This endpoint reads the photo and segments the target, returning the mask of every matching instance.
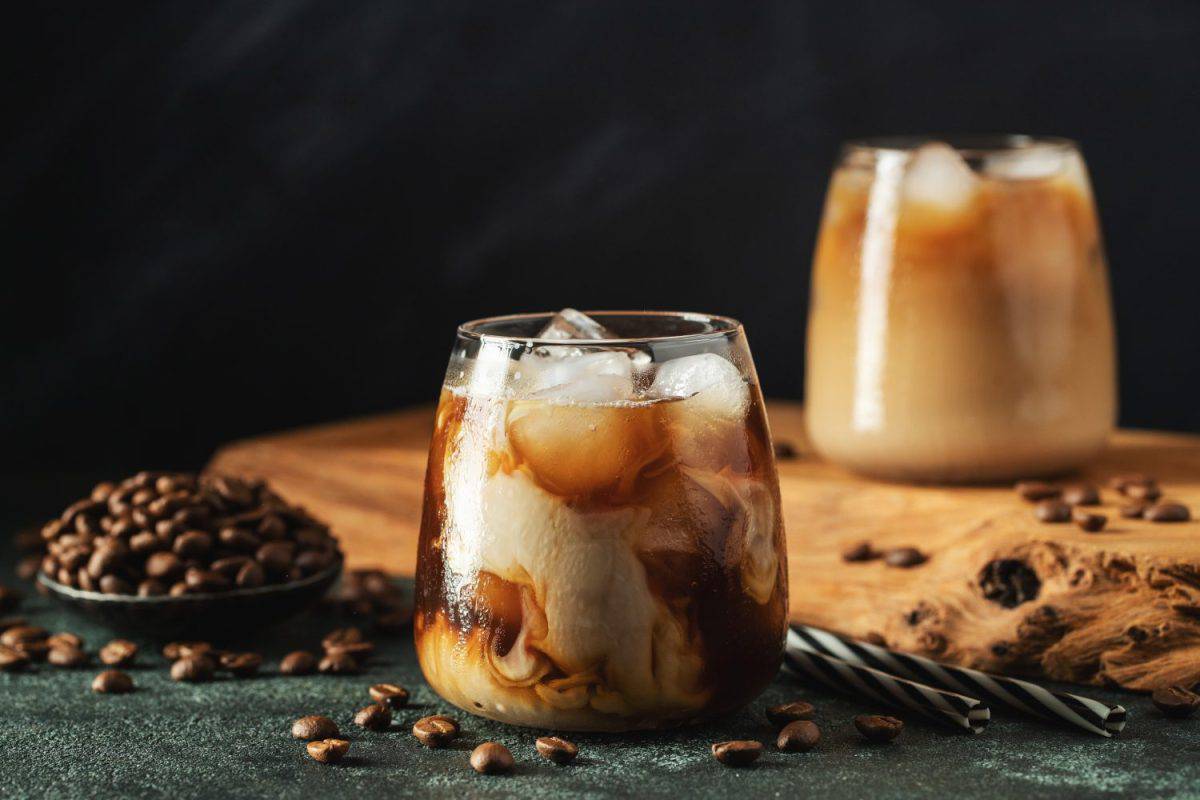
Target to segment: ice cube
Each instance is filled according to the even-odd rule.
[[[740,419],[744,416],[749,399],[749,387],[736,366],[726,359],[713,353],[703,353],[670,360],[660,365],[651,388],[651,395],[660,398],[687,398],[690,411],[709,414],[728,419]]]
[[[1064,159],[1062,151],[1052,147],[1035,147],[1028,149],[1018,149],[1005,151],[988,155],[984,160],[984,171],[986,175],[1006,180],[1032,180],[1049,178],[1059,173],[1064,168]]]
[[[908,163],[903,186],[904,196],[907,201],[934,205],[946,210],[964,209],[972,202],[978,190],[979,179],[954,149],[945,143],[936,142],[921,146],[913,154]]]
[[[554,315],[549,322],[540,332],[538,338],[547,339],[576,340],[595,340],[620,338],[616,334],[583,313],[573,308],[564,308]]]
[[[557,357],[534,354],[521,360],[521,370],[530,372],[526,382],[531,397],[553,401],[581,403],[601,403],[628,400],[633,396],[633,364],[628,355],[618,351],[603,351]]]

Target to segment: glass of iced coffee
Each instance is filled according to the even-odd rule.
[[[846,145],[829,185],[814,262],[806,370],[807,418],[812,443],[826,458],[859,472],[883,478],[919,481],[978,482],[1051,475],[1077,468],[1100,451],[1114,422],[1116,402],[1114,336],[1106,266],[1093,198],[1084,162],[1075,144],[1064,139],[1000,136],[940,140],[913,138],[867,140]]]
[[[585,315],[569,309],[557,314],[518,315],[469,322],[460,326],[439,403],[427,471],[417,574],[415,641],[423,674],[439,695],[469,712],[509,723],[563,730],[623,730],[671,726],[727,712],[746,704],[768,684],[780,665],[786,623],[787,577],[777,478],[763,404],[742,326],[733,319],[688,313],[600,312]]]

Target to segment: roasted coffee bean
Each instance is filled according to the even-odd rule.
[[[132,641],[121,639],[114,639],[101,648],[99,652],[99,658],[102,663],[111,666],[123,667],[133,664],[139,651],[138,645]]]
[[[764,710],[768,719],[775,727],[780,727],[796,721],[811,720],[815,712],[813,705],[804,701],[799,700],[768,707]]]
[[[889,742],[893,740],[900,734],[904,727],[904,723],[900,720],[891,716],[871,715],[859,715],[854,718],[854,724],[861,735],[869,741],[878,743]]]
[[[218,592],[230,588],[231,584],[228,578],[216,571],[196,568],[188,568],[185,573],[185,579],[189,592],[198,593],[207,593]]]
[[[160,596],[167,593],[167,586],[160,581],[153,579],[147,579],[139,582],[136,592],[139,597],[145,597]]]
[[[240,555],[221,558],[212,562],[210,566],[211,570],[220,574],[231,580],[235,578],[241,568],[246,564],[253,563],[249,557]]]
[[[170,669],[170,676],[172,680],[184,682],[207,682],[213,678],[215,667],[213,660],[206,655],[195,655],[182,658],[174,662]]]
[[[174,552],[164,551],[151,554],[147,559],[145,565],[145,572],[148,577],[160,579],[169,579],[181,573],[183,569],[182,560]]]
[[[393,709],[404,708],[409,702],[409,693],[404,687],[393,684],[375,684],[369,688],[369,696],[377,703],[383,704]]]
[[[239,588],[256,588],[264,585],[266,578],[264,571],[260,565],[254,561],[248,561],[239,570],[234,581]]]
[[[779,460],[791,460],[798,457],[798,453],[794,445],[785,440],[774,442],[774,451],[775,457]]]
[[[763,747],[760,742],[751,740],[735,740],[715,743],[711,747],[712,755],[722,764],[732,767],[743,767],[751,765],[762,755]]]
[[[1100,501],[1099,493],[1095,486],[1088,484],[1074,484],[1064,488],[1061,495],[1061,501],[1071,506],[1087,506],[1098,505]]]
[[[70,646],[60,646],[50,648],[46,658],[51,665],[67,668],[77,668],[86,665],[89,659],[86,653],[81,648]]]
[[[19,591],[4,586],[0,586],[0,614],[9,613],[17,609],[21,604],[23,597]]]
[[[200,641],[175,641],[165,645],[162,650],[162,654],[166,659],[174,661],[191,656],[210,654],[215,651],[211,643]]]
[[[133,691],[134,685],[132,678],[123,671],[113,669],[102,672],[93,679],[92,690],[98,693],[122,694]]]
[[[928,557],[919,550],[911,547],[889,549],[884,555],[884,562],[889,566],[903,568],[909,568],[921,565],[927,561]]]
[[[93,579],[98,580],[105,575],[110,574],[121,566],[127,556],[128,552],[124,545],[110,544],[106,546],[98,547],[92,554],[87,563],[87,572]]]
[[[337,674],[351,675],[358,674],[361,670],[360,662],[353,656],[344,652],[329,652],[318,662],[318,671],[324,674]]]
[[[1060,489],[1052,484],[1040,481],[1018,481],[1015,486],[1016,493],[1023,499],[1030,502],[1034,502],[1058,497],[1060,493]]]
[[[141,555],[149,554],[160,549],[162,544],[159,538],[153,533],[147,531],[143,531],[131,537],[129,544],[131,552]]]
[[[254,502],[253,495],[247,485],[242,481],[236,478],[223,476],[216,476],[211,481],[212,486],[220,496],[235,506],[247,506]]]
[[[90,495],[90,499],[99,503],[105,502],[116,488],[116,484],[109,482],[101,482],[94,487]]]
[[[180,558],[199,558],[208,554],[212,546],[212,538],[207,532],[196,530],[189,530],[179,535],[174,541],[173,550]]]
[[[365,638],[361,630],[355,627],[348,627],[336,629],[330,632],[323,638],[321,643],[324,650],[328,650],[338,646],[365,641]]]
[[[434,715],[420,719],[413,725],[412,732],[413,736],[424,745],[431,748],[439,748],[447,745],[459,735],[459,725],[453,718],[443,715]]]
[[[1124,518],[1131,519],[1142,518],[1148,506],[1144,503],[1140,502],[1134,502],[1125,505],[1120,508],[1120,515]]]
[[[27,626],[28,622],[25,618],[19,617],[9,617],[5,618],[0,618],[0,634],[12,628]],[[2,643],[2,637],[0,637],[0,643]]]
[[[291,728],[291,735],[296,739],[308,741],[340,737],[340,733],[337,725],[331,718],[320,715],[311,715],[296,719]]]
[[[1165,716],[1175,718],[1184,718],[1192,716],[1200,707],[1200,695],[1182,686],[1172,686],[1153,691],[1151,698],[1153,703]]]
[[[27,655],[16,648],[5,645],[0,645],[0,671],[9,672],[19,671],[25,669],[29,663],[29,659]]]
[[[1038,520],[1045,523],[1062,523],[1069,522],[1071,518],[1071,507],[1068,503],[1058,500],[1051,499],[1038,502],[1035,508],[1035,515]]]
[[[361,642],[353,642],[332,645],[326,648],[326,654],[346,654],[352,656],[361,663],[367,661],[370,656],[375,650],[375,645],[370,642],[363,641]]]
[[[558,765],[565,765],[570,763],[578,756],[578,747],[574,743],[559,737],[547,736],[538,738],[535,742],[535,748],[540,756]]]
[[[1157,500],[1161,497],[1161,491],[1157,485],[1152,483],[1136,483],[1127,485],[1123,491],[1126,496],[1134,500],[1140,500],[1150,502]]]
[[[1136,484],[1153,484],[1157,483],[1156,478],[1140,473],[1126,473],[1114,476],[1108,479],[1107,483],[1110,488],[1123,493],[1128,486]]]
[[[262,546],[261,539],[249,531],[234,527],[226,527],[219,532],[218,537],[222,545],[231,549],[248,553],[252,553]]]
[[[43,628],[31,625],[18,625],[7,628],[0,635],[0,644],[12,647],[18,647],[36,642],[44,642],[50,634]]]
[[[47,645],[52,648],[65,647],[72,647],[78,649],[82,649],[85,645],[83,639],[74,633],[65,632],[61,632],[49,636],[46,640]]]
[[[874,550],[870,542],[866,541],[861,541],[843,550],[841,556],[843,561],[848,562],[863,562],[879,558],[881,554]]]
[[[102,593],[112,595],[124,595],[133,594],[134,590],[132,586],[122,578],[116,575],[109,574],[101,576],[99,580],[99,588]]]
[[[293,651],[285,656],[280,662],[279,669],[280,674],[295,676],[311,674],[316,668],[317,662],[315,657],[307,651]]]
[[[219,661],[221,668],[227,670],[236,677],[242,678],[251,677],[257,674],[263,660],[260,654],[250,652],[221,654]]]
[[[787,752],[807,752],[811,750],[819,743],[821,736],[819,727],[813,722],[806,720],[799,720],[790,723],[783,727],[776,738],[776,746],[779,750]]]
[[[1078,527],[1087,532],[1092,533],[1101,531],[1105,526],[1107,522],[1107,517],[1101,514],[1090,512],[1082,508],[1076,507],[1072,513],[1072,518]]]
[[[175,597],[186,595],[189,591],[186,583],[182,581],[177,581],[171,585],[168,591],[168,596]]]
[[[332,764],[341,761],[350,748],[350,742],[344,739],[331,738],[309,742],[306,746],[306,751],[311,758],[323,764]]]
[[[513,769],[514,761],[510,751],[502,744],[495,742],[484,742],[474,749],[469,759],[471,767],[478,773],[488,775],[509,773]]]
[[[291,542],[269,542],[261,546],[255,553],[255,558],[268,575],[278,576],[287,575],[293,566],[294,546]]]
[[[392,718],[391,710],[385,705],[378,703],[374,703],[359,710],[356,714],[354,720],[357,725],[365,729],[373,731],[385,731],[391,726]]]
[[[1179,503],[1159,502],[1146,509],[1143,515],[1145,519],[1153,522],[1166,523],[1182,522],[1190,520],[1190,512],[1187,507]]]
[[[93,580],[85,567],[81,567],[78,571],[76,584],[81,590],[92,592],[99,591],[99,586],[97,581]]]
[[[328,567],[331,561],[331,557],[321,551],[309,550],[304,550],[297,555],[294,561],[294,567],[299,570],[301,574],[307,576],[316,574],[322,571]]]

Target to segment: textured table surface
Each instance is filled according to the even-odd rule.
[[[322,634],[345,620],[314,612],[269,632],[250,645],[269,656],[262,677],[191,685],[172,683],[157,647],[145,641],[140,666],[130,671],[139,689],[128,696],[100,696],[88,689],[100,666],[67,671],[40,664],[32,673],[0,676],[0,797],[276,798],[287,795],[335,798],[391,796],[720,797],[738,796],[854,798],[929,797],[979,798],[1060,796],[1200,797],[1200,722],[1161,719],[1145,697],[1092,690],[1091,695],[1127,705],[1131,713],[1126,733],[1114,740],[1001,714],[984,734],[975,738],[899,713],[910,725],[891,745],[873,746],[861,742],[850,723],[854,714],[882,710],[780,677],[752,707],[719,724],[661,734],[569,736],[582,746],[579,760],[569,767],[556,767],[536,756],[531,743],[538,733],[472,718],[443,704],[421,679],[409,636],[378,640],[380,653],[364,676],[283,678],[274,671],[280,654],[298,647],[316,648]],[[739,770],[722,767],[709,755],[710,742],[732,738],[772,739],[761,706],[801,697],[815,703],[824,738],[816,752],[786,755],[769,749],[756,767]],[[338,766],[323,766],[310,760],[288,731],[293,718],[316,713],[331,715],[353,741],[349,758]],[[369,733],[352,726],[353,713],[368,702],[366,686],[385,679],[413,689],[414,706],[401,712],[389,733]],[[60,609],[29,591],[22,615],[53,631],[68,630],[81,634],[92,652],[112,634]],[[463,722],[463,735],[452,749],[426,751],[407,732],[415,718],[435,712],[451,712]],[[477,776],[466,764],[471,747],[490,738],[510,746],[518,765],[513,776]],[[10,528],[41,516],[10,509],[3,514]],[[0,583],[14,585],[9,552],[0,559]],[[19,508],[39,496],[34,491],[14,500]]]

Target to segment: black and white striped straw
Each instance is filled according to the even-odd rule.
[[[801,625],[792,625],[789,632],[787,649],[820,655],[865,668],[870,668],[948,690],[978,697],[992,704],[1007,707],[1047,719],[1060,720],[1106,737],[1119,733],[1126,724],[1126,710],[1121,705],[1112,705],[1071,693],[1053,691],[1027,681],[939,663],[923,657],[898,652],[864,642],[842,638],[822,629]]]
[[[838,658],[815,652],[804,647],[793,645],[794,632],[789,632],[788,643],[785,654],[785,662],[792,670],[816,679],[837,690],[860,696],[867,695],[887,705],[899,705],[959,728],[978,734],[984,730],[990,720],[990,709],[981,700],[954,692],[946,691],[894,676],[872,668],[848,663]]]

